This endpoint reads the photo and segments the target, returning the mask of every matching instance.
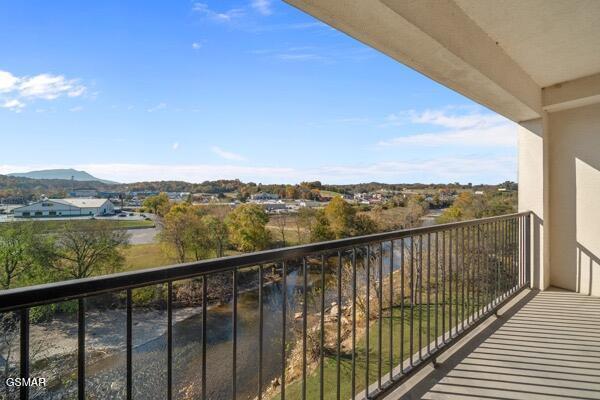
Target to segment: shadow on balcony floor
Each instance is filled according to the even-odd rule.
[[[493,319],[476,334],[466,339],[466,345],[457,344],[457,349],[443,360],[443,364],[436,369],[429,367],[423,371],[422,375],[390,395],[386,399],[492,399],[507,400],[536,399],[600,399],[600,298],[587,296],[555,289],[543,292],[527,292],[512,304],[498,319]]]

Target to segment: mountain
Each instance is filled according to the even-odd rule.
[[[48,179],[70,180],[72,179],[76,181],[97,181],[108,185],[119,184],[116,182],[99,179],[84,171],[80,171],[73,169],[49,169],[47,170],[43,170],[20,173],[14,173],[8,174],[8,176],[19,177],[41,180]]]

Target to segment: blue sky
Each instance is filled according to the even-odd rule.
[[[39,1],[0,2],[0,173],[58,167],[76,167],[102,178],[125,182],[167,179],[195,181],[235,177],[245,181],[293,183],[318,179],[326,183],[387,182],[454,182],[493,183],[516,179],[516,128],[507,120],[397,62],[278,0],[154,1]]]

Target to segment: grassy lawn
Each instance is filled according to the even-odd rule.
[[[174,264],[175,262],[164,253],[161,244],[157,243],[151,243],[149,244],[145,244],[133,245],[124,250],[125,259],[126,259],[123,271],[130,271]]]
[[[286,218],[285,229],[285,236],[286,246],[291,246],[299,244],[299,240],[297,228],[296,224],[296,220],[297,216],[294,214],[286,214],[285,216],[281,216],[277,215],[270,216],[270,219],[266,227],[269,230],[274,241],[280,241],[282,240],[280,228],[275,220],[282,218]],[[302,233],[306,234],[305,230],[303,228]]]
[[[154,221],[140,220],[102,220],[111,224],[114,229],[128,229],[147,228],[151,228],[155,226]],[[37,232],[44,233],[51,233],[60,230],[68,220],[35,220],[34,222]],[[101,220],[79,219],[74,219],[77,223],[82,225],[93,224]],[[16,222],[5,222],[8,223],[22,223],[27,221],[18,221]]]
[[[389,310],[382,320],[381,339],[381,374],[390,373],[390,364],[394,367],[410,356],[410,308],[405,306],[404,322],[401,317],[401,310],[398,306],[393,309],[393,317],[390,321]],[[418,351],[419,319],[422,324],[422,347],[436,338],[434,306],[430,305],[430,327],[427,331],[427,307],[423,306],[421,320],[418,306],[413,309],[414,318],[413,327],[414,337],[413,354]],[[378,376],[379,344],[378,346],[379,326],[377,320],[371,322],[369,336],[369,373],[368,378],[369,384],[376,383]],[[367,370],[366,356],[367,352],[366,342],[363,334],[361,338],[357,337],[356,348],[355,390],[357,394],[365,388],[365,381]],[[326,355],[324,361],[324,399],[336,399],[337,369],[336,353]],[[340,359],[340,392],[342,400],[351,398],[352,374],[352,355],[351,351],[342,352]],[[318,367],[308,375],[306,384],[307,398],[319,398],[320,388],[320,368]],[[301,379],[286,385],[286,399],[300,399],[302,391]],[[437,336],[442,334],[442,306],[438,305],[438,325]],[[393,354],[392,364],[390,362],[390,323],[392,324]],[[403,354],[400,356],[400,341],[402,328],[404,332]],[[448,307],[446,307],[446,332],[448,329]],[[276,394],[273,398],[278,399],[281,394]],[[385,383],[387,376],[381,380]],[[422,352],[424,357],[426,352]]]
[[[324,190],[320,190],[320,194],[325,197],[333,197],[342,196],[342,194],[337,192],[330,191]]]
[[[132,245],[124,250],[125,264],[121,271],[132,271],[155,267],[172,265],[178,263],[174,259],[165,254],[162,244],[158,243],[150,243],[146,244]],[[240,253],[233,250],[226,250],[225,256],[235,255]],[[193,261],[191,258],[187,261]]]

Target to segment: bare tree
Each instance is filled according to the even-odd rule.
[[[92,224],[82,224],[75,222],[67,222],[58,234],[52,247],[47,251],[46,258],[48,265],[61,273],[71,278],[86,278],[99,273],[111,273],[124,263],[124,257],[119,250],[129,244],[129,235],[123,230],[114,230],[107,221],[97,221]]]
[[[282,246],[285,247],[286,245],[286,241],[285,232],[288,220],[288,215],[283,213],[274,218],[273,217],[273,221],[278,230],[281,237],[282,242]]]

